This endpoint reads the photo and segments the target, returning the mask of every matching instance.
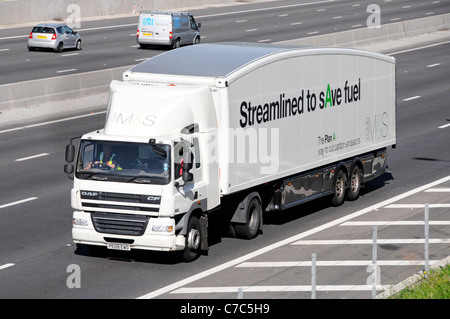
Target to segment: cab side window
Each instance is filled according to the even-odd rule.
[[[174,149],[175,149],[174,154],[175,152],[174,164],[175,168],[174,177],[175,180],[181,177],[185,166],[184,165],[184,161],[183,157],[184,153],[184,149],[181,143],[176,143]],[[199,142],[198,138],[194,138],[193,141],[194,146],[193,146],[191,154],[191,163],[193,163],[193,169],[197,169],[201,167],[200,159]]]

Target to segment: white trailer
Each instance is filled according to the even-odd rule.
[[[250,239],[257,236],[262,227],[263,211],[279,211],[324,196],[329,196],[333,205],[340,205],[345,197],[354,201],[359,195],[361,185],[386,171],[386,148],[396,144],[395,79],[395,58],[361,50],[337,48],[288,47],[239,43],[218,43],[187,47],[161,54],[126,71],[122,81],[111,82],[108,110],[104,129],[85,134],[81,139],[76,169],[72,165],[76,148],[70,143],[67,148],[65,172],[74,175],[72,194],[73,220],[73,238],[76,243],[103,246],[113,249],[182,250],[185,261],[197,258],[202,250],[208,250],[208,215],[213,212],[222,215],[226,229],[231,224],[237,236]],[[99,159],[107,145],[114,147],[116,159],[101,163]]]

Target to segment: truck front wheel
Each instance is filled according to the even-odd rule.
[[[189,220],[188,227],[186,235],[185,244],[185,248],[183,252],[183,260],[187,262],[191,262],[199,257],[201,250],[201,242],[202,238],[201,233],[201,229],[199,219],[195,216],[191,216]]]

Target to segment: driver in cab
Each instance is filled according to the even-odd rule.
[[[84,169],[88,170],[92,168],[105,168],[113,170],[120,170],[122,169],[119,164],[119,159],[117,155],[113,152],[112,147],[111,145],[105,145],[102,152],[98,155],[98,160],[91,162]]]

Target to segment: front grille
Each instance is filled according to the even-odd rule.
[[[149,216],[133,215],[118,214],[108,213],[103,213],[97,212],[91,214],[92,220],[95,228],[97,232],[102,233],[121,235],[139,236],[143,235],[146,229],[149,220]]]
[[[83,206],[87,208],[99,208],[112,209],[116,209],[133,211],[159,212],[159,208],[147,207],[132,206],[118,205],[105,204],[91,203],[83,202]]]
[[[149,215],[155,216],[159,211],[159,206],[161,202],[161,196],[155,195],[144,195],[121,193],[102,192],[85,190],[81,190],[81,200],[83,208],[87,211],[96,211],[115,210],[110,213],[122,213],[128,211],[132,214],[135,212],[145,212]]]

